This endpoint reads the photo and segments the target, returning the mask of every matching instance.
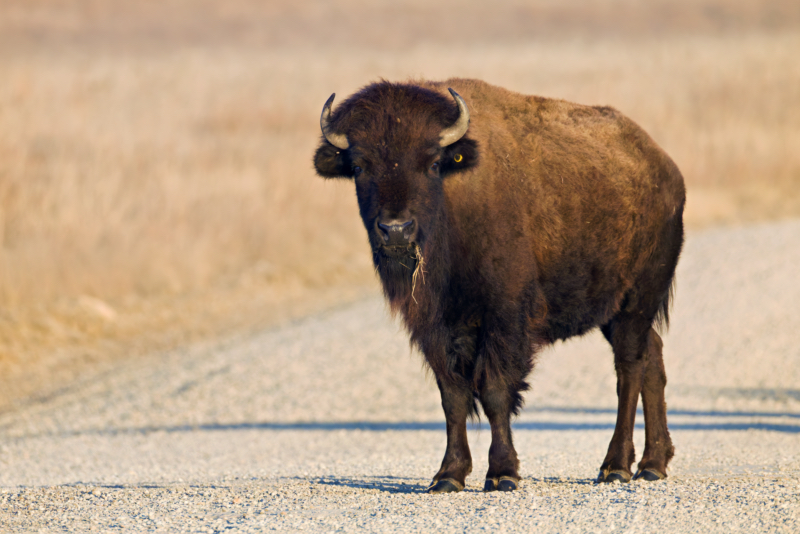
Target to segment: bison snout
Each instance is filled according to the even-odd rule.
[[[417,227],[415,219],[409,220],[391,220],[384,223],[380,222],[377,224],[378,228],[378,232],[384,243],[384,246],[393,247],[405,247],[414,242]]]

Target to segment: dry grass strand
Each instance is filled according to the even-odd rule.
[[[412,289],[411,296],[415,303],[417,302],[414,296],[414,293],[418,276],[421,278],[423,284],[425,283],[424,276],[425,273],[424,268],[424,258],[421,252],[421,249],[418,244],[415,243],[414,245],[416,264],[414,271],[412,274]]]

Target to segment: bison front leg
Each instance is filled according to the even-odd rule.
[[[428,493],[442,493],[460,491],[465,488],[465,480],[472,470],[472,461],[468,443],[466,423],[467,418],[473,407],[473,397],[471,389],[464,384],[454,382],[441,379],[437,379],[446,420],[447,434],[447,447],[441,466],[428,489]]]
[[[511,491],[517,489],[520,478],[518,473],[519,463],[512,439],[510,419],[515,403],[515,393],[501,380],[497,379],[493,380],[487,377],[486,382],[480,392],[480,398],[483,409],[490,423],[492,439],[489,452],[489,466],[483,491]]]

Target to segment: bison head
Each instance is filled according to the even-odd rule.
[[[367,230],[376,268],[381,276],[388,296],[392,299],[408,285],[420,257],[438,253],[434,241],[442,238],[445,216],[443,180],[450,174],[468,169],[477,164],[477,144],[465,136],[469,127],[469,112],[463,99],[450,88],[451,99],[436,91],[411,84],[396,84],[382,82],[368,86],[348,99],[332,113],[333,94],[325,104],[320,119],[323,137],[314,157],[315,170],[323,177],[344,177],[354,179],[361,216]],[[393,291],[391,281],[400,282]]]

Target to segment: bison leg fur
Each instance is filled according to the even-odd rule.
[[[440,468],[427,491],[431,493],[444,493],[463,490],[465,484],[465,480],[472,470],[472,461],[468,443],[466,421],[473,408],[473,395],[471,389],[465,385],[451,381],[436,379],[441,395],[443,409],[445,414],[447,431],[447,448]]]
[[[666,405],[664,395],[666,376],[662,355],[662,342],[660,336],[651,328],[649,333],[647,350],[648,354],[643,386],[641,393],[645,422],[645,449],[636,474],[634,478],[652,481],[665,478],[667,465],[674,453],[673,447],[667,425]]]
[[[500,379],[487,378],[480,392],[480,400],[484,411],[490,423],[492,440],[489,452],[489,466],[483,491],[511,491],[517,489],[520,478],[518,473],[519,463],[516,451],[513,444],[510,422],[511,413],[515,404],[515,393]]]
[[[631,466],[636,458],[633,442],[633,432],[638,401],[644,381],[648,357],[649,334],[652,321],[648,321],[641,315],[636,313],[630,314],[622,312],[602,328],[603,333],[612,346],[614,352],[617,381],[618,408],[616,426],[605,459],[601,466],[597,482],[629,482],[632,477]]]

